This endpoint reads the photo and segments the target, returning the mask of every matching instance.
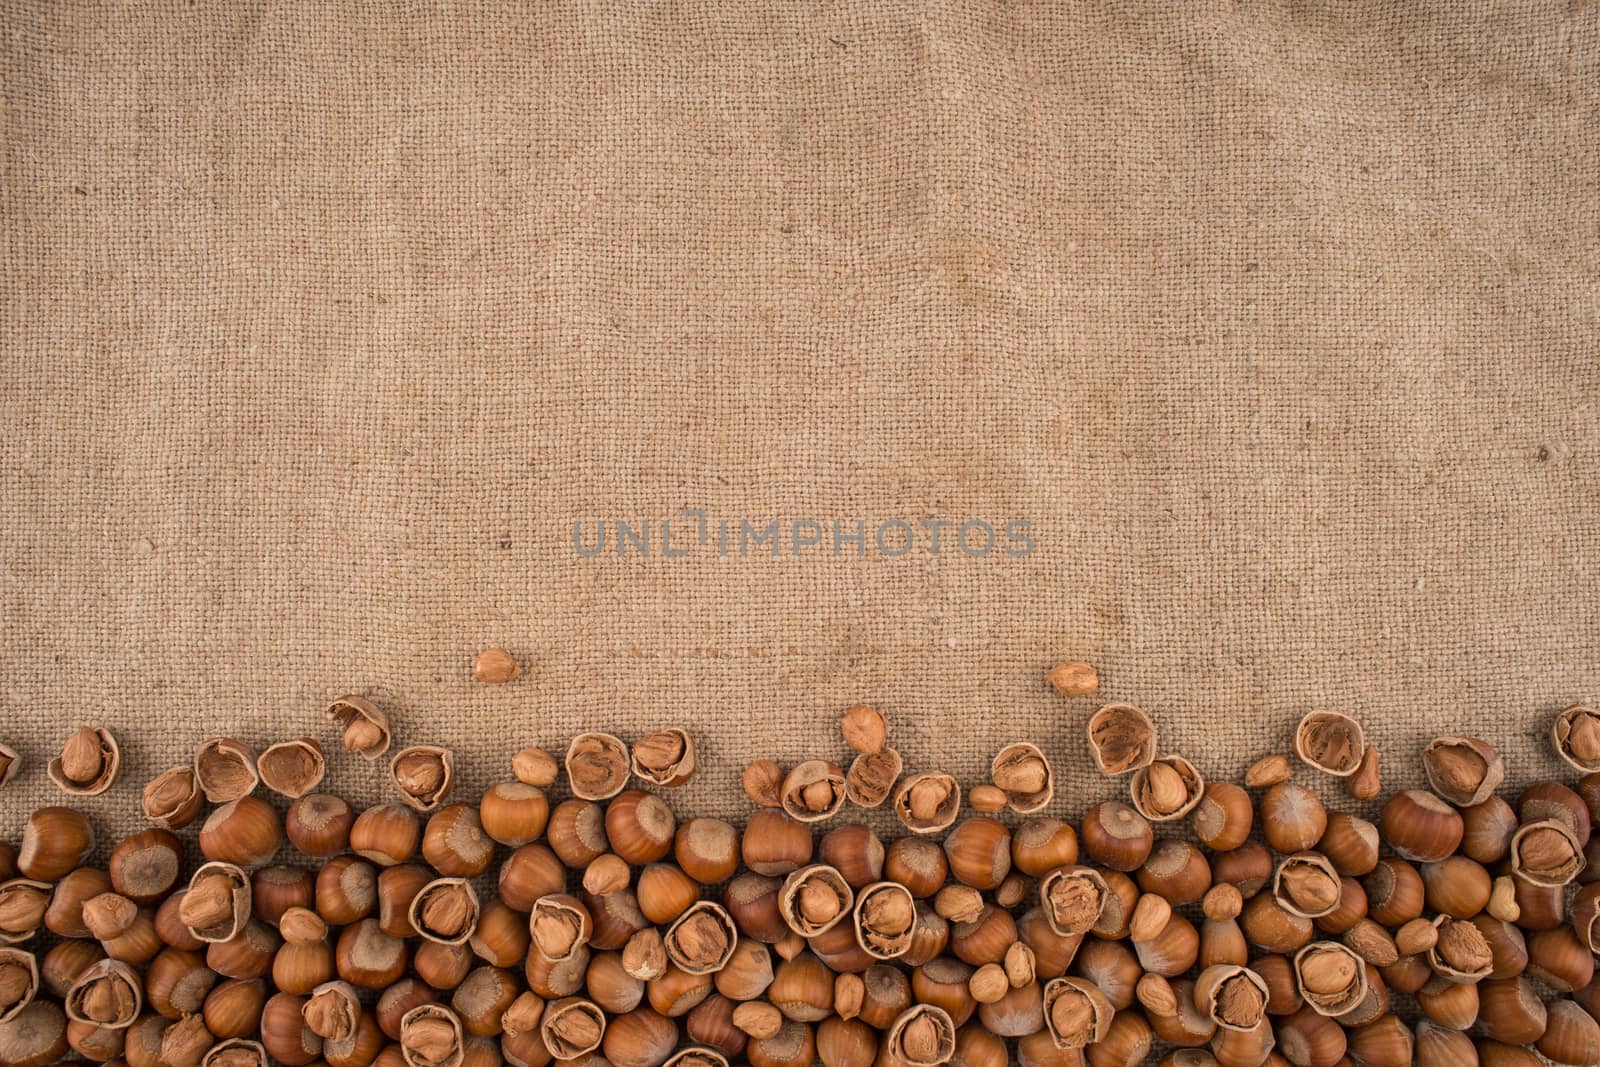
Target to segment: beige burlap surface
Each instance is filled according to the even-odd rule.
[[[1100,698],[1139,702],[1208,775],[1235,774],[1315,705],[1361,715],[1399,783],[1426,737],[1468,730],[1504,748],[1513,784],[1556,770],[1542,735],[1551,711],[1600,694],[1600,361],[1600,13],[1593,2],[1341,4],[981,3],[66,3],[4,3],[0,508],[2,726],[28,765],[0,800],[0,835],[53,793],[43,765],[74,722],[105,722],[125,741],[124,784],[90,806],[108,832],[134,825],[135,787],[215,732],[260,743],[326,728],[321,707],[345,690],[377,695],[406,739],[454,748],[465,794],[508,774],[511,750],[598,726],[631,737],[656,724],[684,724],[700,739],[702,775],[674,799],[680,811],[743,813],[736,772],[753,755],[843,757],[832,718],[858,699],[884,708],[909,769],[947,768],[974,784],[1002,742],[1036,740],[1059,764],[1059,814],[1122,790],[1090,772],[1081,727]],[[1031,555],[952,551],[950,532],[972,521],[1030,523]],[[575,552],[572,522],[652,526],[651,555]],[[1046,688],[1043,671],[1063,655],[1098,664],[1103,693],[1067,702]],[[719,521],[781,524],[784,553],[716,551]],[[530,667],[516,684],[489,689],[469,676],[473,652],[503,643]],[[337,752],[329,786],[361,801],[384,795],[379,771]],[[675,524],[676,557],[660,552],[660,523],[689,507],[708,513],[706,546]],[[894,520],[914,525],[918,544],[897,558],[872,542]],[[824,543],[795,555],[790,534],[810,518]],[[834,554],[833,520],[869,539]],[[926,522],[953,522],[934,556]]]

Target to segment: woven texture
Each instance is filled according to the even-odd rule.
[[[1122,791],[1091,772],[1081,727],[1102,698],[1138,702],[1208,775],[1235,775],[1316,705],[1359,714],[1399,782],[1430,735],[1474,731],[1508,753],[1510,784],[1555,771],[1543,734],[1551,711],[1600,694],[1600,360],[1600,20],[1594,3],[1202,4],[948,2],[591,4],[5,3],[0,363],[3,731],[29,765],[0,799],[0,834],[54,793],[43,766],[73,722],[105,722],[124,740],[124,783],[90,806],[108,831],[130,826],[136,786],[215,732],[263,742],[314,732],[335,750],[329,784],[357,800],[384,795],[380,771],[337,750],[320,708],[341,691],[369,692],[394,714],[400,739],[452,746],[464,794],[506,775],[517,744],[560,746],[578,729],[683,724],[700,740],[702,774],[674,799],[680,811],[742,813],[737,771],[752,755],[844,757],[832,718],[857,699],[884,708],[909,769],[947,768],[972,785],[1002,742],[1036,740],[1058,764],[1057,814]],[[1031,522],[1032,555],[904,554],[578,555],[571,522],[660,522],[687,507],[732,520]],[[1066,655],[1100,666],[1100,696],[1064,701],[1044,685],[1044,669]],[[472,653],[503,643],[530,668],[509,687],[474,683]]]

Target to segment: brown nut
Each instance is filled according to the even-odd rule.
[[[1381,792],[1380,750],[1369,745],[1355,774],[1345,779],[1348,794],[1354,799],[1370,801],[1376,799]]]
[[[179,907],[179,916],[191,935],[201,942],[218,943],[229,941],[243,932],[250,918],[252,902],[251,880],[238,866],[223,862],[208,862],[194,872]]]
[[[232,863],[245,868],[263,865],[273,856],[281,842],[282,829],[279,815],[270,803],[257,797],[246,795],[215,808],[203,823],[198,835],[201,850],[208,860]]]
[[[1309,766],[1337,777],[1348,777],[1356,773],[1366,750],[1364,735],[1360,724],[1350,716],[1337,711],[1315,710],[1303,717],[1295,732],[1294,749],[1299,758]]]
[[[285,833],[294,847],[307,856],[318,858],[328,858],[344,852],[349,843],[350,833],[357,816],[347,802],[331,794],[313,793],[299,799],[289,807],[285,817]]]
[[[941,772],[923,772],[906,776],[899,783],[894,792],[893,807],[902,824],[915,834],[930,834],[948,829],[959,814],[961,799],[960,787],[953,777]]]
[[[1072,697],[1093,694],[1098,688],[1098,676],[1094,667],[1087,663],[1075,661],[1063,661],[1054,665],[1047,674],[1047,680],[1051,686],[1064,696]]]
[[[513,758],[513,775],[522,783],[544,789],[552,786],[559,776],[559,766],[553,756],[543,749],[536,746],[530,746],[519,750]]]
[[[1278,866],[1273,879],[1273,893],[1280,906],[1292,914],[1305,918],[1314,919],[1329,915],[1339,907],[1342,888],[1339,874],[1327,857],[1314,851],[1304,851],[1290,854]]]
[[[885,881],[863,887],[857,895],[853,919],[857,940],[867,954],[877,959],[887,960],[905,956],[912,946],[917,918],[915,902],[910,891],[899,882]]]
[[[789,771],[780,790],[780,799],[783,811],[800,822],[816,822],[829,818],[838,811],[846,799],[844,774],[837,766],[827,761],[814,759],[802,762]]]
[[[424,939],[441,944],[460,945],[470,940],[476,931],[480,913],[479,901],[471,883],[461,877],[445,877],[428,882],[411,900],[407,914],[411,926]]]
[[[1104,774],[1121,775],[1148,765],[1154,759],[1157,737],[1155,727],[1145,712],[1132,704],[1111,704],[1101,708],[1090,717],[1087,727],[1088,741],[1096,764]]]
[[[1463,808],[1481,804],[1489,798],[1504,780],[1504,761],[1489,743],[1474,738],[1442,737],[1433,740],[1423,749],[1422,760],[1425,775],[1432,790],[1451,804]]]
[[[343,747],[370,761],[377,761],[389,750],[392,736],[389,716],[369,699],[353,695],[345,695],[334,700],[327,708],[327,715],[341,726]]]
[[[850,802],[864,808],[877,808],[888,798],[903,769],[903,762],[897,750],[886,746],[873,753],[861,753],[856,756],[845,775],[845,793]]]
[[[663,942],[668,960],[680,970],[690,975],[711,974],[721,970],[732,957],[738,938],[739,931],[728,911],[716,902],[701,900],[685,910],[663,935]]]
[[[1043,991],[1044,1023],[1056,1048],[1078,1049],[1104,1040],[1108,1034],[1115,1009],[1102,991],[1088,980],[1074,977],[1055,978],[1046,984]]]
[[[43,881],[54,881],[83,865],[93,851],[95,844],[95,835],[91,825],[83,814],[72,808],[51,806],[37,809],[29,816],[24,828],[22,842],[14,857],[14,866],[25,878]]]
[[[250,747],[235,739],[220,737],[213,737],[202,741],[196,750],[193,762],[194,776],[207,801],[214,804],[224,804],[241,799],[253,792],[259,782],[255,754]]]
[[[850,886],[838,869],[824,864],[814,864],[795,871],[787,876],[779,895],[780,913],[792,931],[809,939],[830,929],[851,913],[854,903],[854,894]]]
[[[1265,1020],[1269,999],[1269,983],[1256,971],[1242,966],[1227,964],[1216,964],[1204,969],[1196,980],[1193,994],[1197,1007],[1224,1031],[1253,1032]]]
[[[565,765],[572,792],[580,799],[594,801],[609,799],[622,791],[628,780],[630,769],[630,757],[627,749],[619,739],[608,733],[588,732],[577,735],[569,745],[565,759]]]
[[[884,718],[878,711],[866,705],[854,705],[845,711],[839,721],[840,731],[847,745],[857,753],[869,755],[880,751],[885,745],[887,733]]]
[[[15,750],[5,744],[0,744],[0,787],[4,787],[21,767],[21,758]]]
[[[1268,788],[1290,780],[1293,774],[1293,768],[1288,758],[1280,754],[1271,754],[1255,760],[1246,770],[1244,776],[1244,785],[1249,788]]]
[[[1437,975],[1450,981],[1467,983],[1479,981],[1492,973],[1494,961],[1493,950],[1481,929],[1472,922],[1441,915],[1432,920],[1438,933],[1434,945],[1427,951],[1427,961]]]
[[[256,763],[256,770],[262,783],[271,790],[292,799],[298,799],[309,793],[321,783],[325,774],[325,760],[320,743],[310,737],[303,737],[272,745],[261,753]]]
[[[269,1061],[266,1049],[260,1042],[244,1038],[230,1038],[218,1042],[209,1049],[201,1061],[201,1067],[269,1067]]]
[[[74,983],[63,999],[66,1015],[72,1020],[110,1029],[123,1029],[132,1025],[138,1018],[143,1001],[144,985],[138,973],[125,962],[105,958],[87,969]]]
[[[141,809],[145,818],[159,827],[170,830],[182,829],[198,817],[205,800],[191,767],[182,766],[173,768],[157,776],[146,785],[141,795]]]
[[[1205,784],[1200,774],[1189,761],[1178,755],[1167,755],[1154,760],[1137,770],[1131,782],[1130,790],[1134,808],[1150,822],[1165,822],[1180,818],[1197,807],[1204,795]]]
[[[1586,773],[1600,771],[1600,710],[1575,704],[1558,713],[1552,725],[1552,738],[1557,754],[1570,765]]]
[[[479,652],[474,659],[472,669],[473,676],[479,683],[492,685],[509,683],[519,677],[522,672],[521,666],[507,650],[497,647],[489,647]]]
[[[631,756],[631,770],[634,775],[651,784],[662,787],[678,787],[689,781],[696,769],[696,751],[692,740],[686,732],[677,728],[667,728],[649,733],[634,743]]]
[[[784,775],[781,768],[776,762],[769,759],[758,759],[747,766],[742,775],[741,783],[746,795],[760,808],[781,808],[781,792]]]
[[[1360,1005],[1367,992],[1366,967],[1364,961],[1345,945],[1336,942],[1323,941],[1310,943],[1295,953],[1293,960],[1298,990],[1308,1006],[1321,1016],[1336,1017],[1348,1014]]]
[[[608,1018],[595,1003],[575,997],[566,997],[547,1004],[540,1025],[540,1033],[550,1054],[558,1060],[575,1060],[597,1049],[602,1042]]]
[[[35,998],[40,985],[40,973],[37,957],[33,953],[20,948],[0,948],[0,1024],[13,1019]]]
[[[413,1008],[402,1017],[399,1042],[405,1062],[409,1067],[461,1067],[463,1060],[463,1038],[461,1021],[453,1011],[443,1005],[428,1003]]]
[[[453,757],[447,749],[431,745],[413,745],[397,752],[389,763],[391,780],[402,802],[417,811],[429,813],[438,809],[449,794],[453,784]]]
[[[954,1053],[956,1030],[950,1015],[942,1008],[925,1004],[917,1004],[906,1009],[890,1025],[884,1039],[884,1054],[893,1062],[913,1067],[935,1067],[949,1062]]]
[[[1041,880],[1039,890],[1043,915],[1051,931],[1060,936],[1082,935],[1095,927],[1100,920],[1110,894],[1105,877],[1098,870],[1085,866],[1071,866],[1054,869]]]
[[[1038,811],[1048,805],[1053,797],[1054,780],[1052,767],[1040,749],[1031,743],[1017,742],[1002,748],[993,759],[991,766],[991,782],[1006,794],[1008,803],[1012,810],[1020,814],[1028,814]]]
[[[120,750],[115,738],[103,727],[80,726],[68,739],[61,751],[48,765],[48,776],[63,792],[76,796],[94,796],[105,792],[116,779],[120,766]]]
[[[1519,878],[1533,885],[1549,887],[1563,886],[1573,881],[1586,865],[1585,855],[1571,826],[1557,818],[1522,824],[1513,836],[1510,847],[1511,869]]]

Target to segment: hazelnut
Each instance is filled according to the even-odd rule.
[[[190,824],[200,813],[204,799],[191,767],[182,766],[170,769],[157,776],[146,785],[141,795],[141,809],[145,818],[159,827],[171,830],[179,829]]]
[[[572,792],[580,799],[594,801],[609,799],[622,791],[629,777],[630,757],[627,749],[619,739],[607,733],[590,732],[580,734],[571,741],[566,754],[565,763]]]
[[[1011,837],[1012,864],[1023,874],[1039,877],[1058,867],[1076,865],[1079,855],[1079,845],[1077,833],[1070,825],[1058,819],[1046,817],[1038,817],[1022,823]]]
[[[1512,871],[1521,879],[1535,886],[1558,887],[1570,883],[1584,867],[1586,862],[1583,850],[1571,826],[1555,818],[1542,821],[1524,823],[1512,837],[1510,847]]]
[[[1056,1048],[1077,1049],[1105,1040],[1115,1011],[1103,992],[1083,978],[1055,978],[1045,985],[1043,993],[1044,1022]]]
[[[675,819],[668,805],[656,795],[639,790],[630,790],[615,797],[606,808],[604,820],[606,836],[614,852],[630,864],[647,864],[661,860],[671,851],[676,827]]]
[[[1194,809],[1203,797],[1205,785],[1198,771],[1183,756],[1169,755],[1152,761],[1135,772],[1130,786],[1134,808],[1150,822],[1165,822],[1180,818]]]
[[[915,901],[907,888],[897,882],[885,881],[863,887],[857,896],[854,912],[854,928],[859,945],[870,955],[878,959],[891,959],[904,956],[911,947],[916,919]]]
[[[520,782],[542,789],[548,788],[554,784],[559,775],[559,766],[553,756],[543,749],[535,746],[530,746],[520,750],[513,758],[513,774]]]
[[[1557,754],[1576,769],[1586,773],[1600,771],[1600,711],[1580,705],[1571,705],[1555,716],[1552,728],[1552,737]]]
[[[847,745],[856,752],[869,755],[880,751],[884,746],[886,739],[886,726],[883,716],[874,709],[866,705],[855,705],[845,711],[839,721],[840,731]]]
[[[771,877],[785,875],[812,860],[814,844],[809,827],[781,811],[763,809],[748,819],[742,838],[741,850],[744,863],[752,872]]]
[[[66,1016],[72,1020],[110,1029],[128,1028],[138,1017],[143,1003],[144,984],[137,972],[126,963],[106,958],[91,966],[76,980],[63,999]]]
[[[4,744],[0,744],[0,787],[4,787],[21,767],[21,758],[15,750]]]
[[[770,759],[759,759],[746,766],[742,776],[742,786],[746,794],[759,808],[777,808],[781,806],[781,791],[784,774],[778,764]]]
[[[540,1033],[550,1054],[558,1060],[573,1060],[600,1047],[607,1024],[605,1013],[592,1002],[575,997],[566,997],[546,1005],[540,1025]]]
[[[824,864],[813,864],[787,875],[779,896],[780,913],[790,928],[802,937],[813,937],[831,928],[851,912],[854,904],[854,892],[839,871]]]
[[[105,728],[81,726],[69,737],[58,756],[52,759],[48,766],[48,776],[63,792],[77,796],[95,796],[105,792],[116,779],[120,766],[120,750],[114,737]]]
[[[231,1038],[218,1042],[207,1051],[201,1062],[201,1067],[270,1067],[266,1049],[260,1042],[243,1038]]]
[[[391,779],[402,802],[415,810],[426,813],[437,810],[449,793],[453,784],[453,760],[450,752],[442,747],[427,745],[414,745],[398,751],[389,763]]]
[[[1127,872],[1138,869],[1148,857],[1153,846],[1153,833],[1149,821],[1128,805],[1112,801],[1096,805],[1086,812],[1080,837],[1084,849],[1093,860],[1113,870]]]
[[[1169,838],[1157,842],[1145,862],[1137,871],[1138,886],[1145,892],[1158,894],[1175,906],[1187,905],[1200,900],[1213,883],[1213,874],[1203,852],[1196,846],[1180,839]]]
[[[968,793],[969,802],[974,811],[984,814],[993,814],[1003,811],[1009,802],[1005,791],[990,783],[985,783],[972,788]]]
[[[411,900],[407,913],[410,926],[424,939],[442,944],[457,945],[466,943],[476,931],[480,910],[477,896],[470,882],[460,877],[444,877],[429,882],[421,888]]]
[[[736,872],[739,860],[739,838],[737,830],[730,824],[720,819],[708,818],[697,818],[680,825],[674,835],[673,854],[680,868],[693,879],[705,886],[725,881]]]
[[[1102,916],[1109,894],[1106,878],[1093,868],[1082,866],[1056,868],[1045,876],[1040,883],[1040,895],[1043,914],[1051,930],[1059,936],[1081,935],[1094,928]]]
[[[1132,704],[1113,704],[1102,707],[1089,718],[1087,726],[1088,739],[1092,754],[1099,769],[1107,775],[1121,775],[1148,765],[1154,758],[1157,738],[1154,725],[1142,710]]]
[[[674,966],[690,975],[709,974],[721,970],[731,957],[737,941],[739,932],[730,914],[723,906],[710,901],[699,901],[683,912],[662,936],[667,958]]]
[[[353,695],[336,698],[327,708],[327,715],[341,726],[343,747],[370,761],[377,761],[387,752],[391,743],[391,729],[388,715],[368,699]]]
[[[424,859],[441,875],[464,878],[476,877],[487,869],[493,857],[493,842],[482,821],[478,810],[464,804],[450,804],[430,816],[423,833],[421,847]],[[485,805],[500,832],[513,837],[527,836],[523,832],[536,822],[543,829],[545,804],[542,794],[535,798],[508,796],[496,792],[503,787],[494,787],[485,794]],[[518,783],[511,783],[502,788],[516,791],[533,789]],[[510,814],[507,808],[515,808],[525,802],[531,810]]]
[[[1329,813],[1326,829],[1315,848],[1326,856],[1340,876],[1363,877],[1376,867],[1379,856],[1379,835],[1376,826],[1368,821],[1345,812]]]
[[[939,890],[934,899],[934,908],[937,914],[952,923],[969,923],[979,918],[983,912],[984,901],[982,893],[972,887],[964,885],[949,885]]]
[[[674,727],[653,732],[636,741],[632,747],[631,764],[632,773],[650,784],[663,787],[679,787],[691,778],[696,768],[696,752],[693,742],[685,731]]]
[[[55,881],[83,864],[93,851],[95,843],[94,831],[85,816],[73,809],[62,807],[43,807],[35,810],[25,823],[21,845],[16,854],[16,868],[25,878],[44,881]]]
[[[1308,1007],[1320,1015],[1335,1017],[1345,1015],[1359,1006],[1367,991],[1365,964],[1351,949],[1340,943],[1323,941],[1309,944],[1296,953],[1293,960],[1298,988]]]
[[[1600,1024],[1580,1006],[1570,1000],[1558,1000],[1551,1001],[1547,1008],[1547,1022],[1543,1033],[1534,1044],[1540,1054],[1553,1062],[1565,1064],[1592,1064],[1600,1054]]]
[[[1260,825],[1268,844],[1277,852],[1285,854],[1313,849],[1324,833],[1327,825],[1326,810],[1319,799],[1308,789],[1290,782],[1280,782],[1267,790],[1259,805]]]
[[[1087,663],[1072,661],[1063,661],[1054,665],[1047,674],[1047,682],[1063,696],[1082,696],[1094,693],[1098,687],[1098,677],[1094,667]]]
[[[269,803],[257,797],[246,795],[215,808],[202,825],[198,838],[201,851],[209,860],[234,864],[243,868],[250,868],[264,864],[275,854],[281,841],[281,826],[277,812]]]
[[[511,654],[503,648],[491,647],[480,651],[474,659],[472,670],[474,678],[481,683],[493,685],[509,683],[521,675],[522,668]]]
[[[546,842],[563,864],[573,869],[581,868],[610,849],[606,834],[605,809],[591,801],[574,798],[558,804],[551,814],[546,830]]]
[[[1254,810],[1250,797],[1243,789],[1231,783],[1211,783],[1206,785],[1202,795],[1192,813],[1191,830],[1202,845],[1217,851],[1228,851],[1244,843],[1247,839],[1253,824]]]
[[[223,804],[237,800],[252,793],[259,782],[254,751],[242,742],[231,738],[213,737],[202,741],[196,750],[193,762],[193,773],[208,802],[215,804]]]
[[[845,776],[845,792],[848,800],[861,808],[874,808],[881,806],[890,795],[903,769],[903,762],[897,750],[886,746],[873,753],[861,753],[854,758]]]
[[[408,949],[404,941],[383,932],[376,920],[368,918],[346,927],[341,931],[336,945],[335,958],[338,976],[356,986],[367,989],[383,989],[397,981],[404,972],[407,964]]]
[[[386,804],[365,809],[355,820],[350,829],[349,844],[351,852],[380,866],[388,867],[405,862],[415,854],[420,840],[421,828],[416,815],[406,808],[395,804]]]
[[[919,1004],[908,1008],[892,1022],[884,1039],[884,1052],[892,1061],[914,1067],[934,1067],[948,1062],[955,1052],[955,1027],[948,1012],[933,1005]]]
[[[460,1067],[463,1060],[463,1037],[461,1021],[455,1013],[443,1005],[431,1003],[420,1005],[408,1011],[402,1019],[399,1040],[405,1063],[410,1067]],[[574,1055],[589,1051],[598,1044],[598,1033],[592,1046],[574,1051]],[[603,1028],[604,1018],[602,1014],[599,1024]]]
[[[671,923],[698,898],[700,886],[679,868],[669,863],[656,863],[646,866],[640,875],[637,886],[639,909],[649,922],[655,924]]]
[[[1473,923],[1441,915],[1432,920],[1438,932],[1435,944],[1427,952],[1428,963],[1439,976],[1455,982],[1475,982],[1490,975],[1493,968],[1493,951],[1481,930]]]
[[[302,737],[272,745],[261,753],[256,763],[256,770],[261,781],[271,790],[292,799],[298,799],[313,791],[325,775],[325,761],[321,746],[313,737]]]
[[[1010,808],[1020,814],[1028,814],[1038,811],[1048,805],[1053,796],[1053,771],[1049,762],[1037,746],[1022,741],[1003,747],[991,763],[991,781],[1006,794]]]
[[[328,794],[313,793],[296,800],[289,808],[285,817],[285,834],[293,846],[305,855],[317,858],[325,858],[337,855],[347,847],[356,815],[345,800]]]
[[[251,882],[239,867],[226,862],[208,862],[196,870],[191,878],[179,909],[179,915],[186,928],[199,942],[214,943],[229,941],[242,933],[249,919],[252,902]]]
[[[1366,750],[1366,746],[1361,726],[1355,719],[1341,712],[1320,710],[1310,712],[1302,718],[1295,732],[1294,749],[1299,758],[1309,766],[1338,777],[1348,777],[1356,773]]]
[[[593,930],[592,914],[575,898],[564,894],[552,894],[535,901],[529,921],[529,925],[534,949],[543,957],[554,962],[560,962],[573,958],[590,940]]]
[[[807,760],[792,768],[785,777],[780,792],[780,799],[783,811],[800,822],[815,822],[829,818],[838,811],[845,801],[845,784],[843,772],[835,765],[823,760]]]
[[[1247,768],[1244,775],[1245,786],[1249,788],[1268,788],[1288,781],[1292,778],[1293,768],[1288,758],[1280,754],[1269,754],[1258,759]]]
[[[1480,804],[1488,800],[1504,779],[1504,762],[1495,749],[1486,742],[1474,738],[1442,737],[1430,742],[1423,750],[1422,761],[1425,775],[1432,790],[1451,804],[1464,808]]]
[[[1354,799],[1368,801],[1376,799],[1381,792],[1380,752],[1374,747],[1368,747],[1355,773],[1346,779],[1347,792]]]
[[[1280,863],[1274,876],[1273,893],[1279,905],[1292,914],[1313,919],[1329,915],[1339,906],[1342,888],[1339,874],[1325,856],[1312,850],[1291,854]]]
[[[40,973],[36,956],[31,952],[15,948],[0,948],[0,1024],[16,1017],[33,1000],[40,986]]]
[[[994,890],[1004,879],[1011,869],[1011,834],[1004,824],[986,816],[975,816],[965,820],[946,836],[944,845],[949,871],[959,882],[983,891]]]

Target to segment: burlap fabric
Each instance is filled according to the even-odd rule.
[[[74,722],[105,722],[125,740],[125,783],[91,806],[107,831],[131,825],[136,786],[215,732],[263,743],[309,731],[334,746],[321,706],[340,691],[370,692],[394,713],[402,739],[452,746],[465,794],[508,774],[512,749],[600,726],[630,737],[655,724],[684,724],[700,739],[702,774],[674,799],[681,811],[742,813],[736,772],[753,755],[843,757],[831,720],[857,699],[885,708],[909,769],[948,768],[973,784],[1003,741],[1036,740],[1063,771],[1055,811],[1070,814],[1123,788],[1091,773],[1080,731],[1097,700],[1056,697],[1043,670],[1068,654],[1101,667],[1104,699],[1134,700],[1158,717],[1166,747],[1221,776],[1284,744],[1294,718],[1319,704],[1359,713],[1399,782],[1429,735],[1471,730],[1503,746],[1514,783],[1555,770],[1542,736],[1550,711],[1598,698],[1600,367],[1600,16],[1592,2],[1342,4],[746,3],[625,4],[41,3],[4,4],[3,361],[3,731],[30,764],[0,800],[0,833],[52,796],[43,764]],[[576,553],[571,522],[658,524],[690,507],[738,524],[815,519],[827,532],[820,550],[723,555],[696,542],[684,557]],[[1030,556],[832,551],[833,522],[1031,522]],[[476,685],[470,656],[489,643],[511,647],[531,668],[510,687]],[[361,801],[384,795],[378,770],[337,752],[329,785]]]

